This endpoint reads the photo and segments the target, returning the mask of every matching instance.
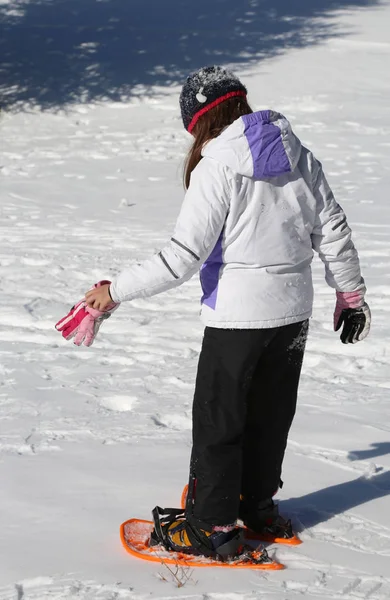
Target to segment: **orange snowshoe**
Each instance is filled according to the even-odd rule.
[[[277,570],[285,568],[281,564],[271,559],[265,549],[259,547],[258,540],[253,540],[250,544],[244,539],[244,528],[238,527],[226,533],[203,530],[195,526],[186,519],[183,511],[179,509],[163,509],[156,507],[153,512],[154,522],[132,519],[122,524],[120,533],[123,545],[128,552],[134,556],[146,560],[193,567],[217,566],[224,567]]]

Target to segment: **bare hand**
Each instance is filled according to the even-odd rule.
[[[97,310],[104,312],[111,303],[112,306],[113,302],[109,293],[109,284],[105,284],[92,290],[88,291],[85,295],[86,301],[88,306]]]

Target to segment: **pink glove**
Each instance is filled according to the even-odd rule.
[[[103,321],[111,316],[111,314],[118,308],[119,303],[112,302],[104,312],[91,308],[87,305],[84,298],[69,310],[71,311],[55,325],[56,329],[61,332],[63,337],[67,340],[74,338],[74,345],[80,346],[83,342],[85,346],[91,346],[96,336]],[[110,284],[110,281],[103,280],[92,286],[95,288],[105,284]]]
[[[341,314],[344,309],[356,308],[360,308],[365,304],[364,298],[364,294],[362,291],[346,292],[342,292],[336,291],[336,304],[334,314],[334,330],[337,331],[337,326],[339,322]]]

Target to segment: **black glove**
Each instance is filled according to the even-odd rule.
[[[340,337],[343,344],[351,343],[355,343],[366,338],[370,330],[371,316],[370,309],[366,303],[360,308],[355,308],[343,309],[336,326],[335,331],[337,331],[343,326]]]

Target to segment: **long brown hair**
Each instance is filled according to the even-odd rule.
[[[241,116],[248,114],[253,112],[245,98],[233,97],[223,102],[207,112],[200,117],[191,133],[195,138],[192,146],[189,151],[184,164],[184,183],[186,190],[189,187],[191,174],[202,158],[201,154],[204,144],[208,141],[219,136],[223,129],[232,123]]]

